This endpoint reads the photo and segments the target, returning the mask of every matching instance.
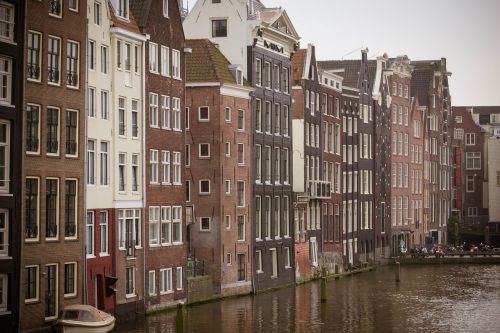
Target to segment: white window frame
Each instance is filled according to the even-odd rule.
[[[206,122],[210,121],[210,110],[209,106],[200,106],[198,109],[198,121],[201,122]],[[207,110],[207,116],[206,118],[202,118],[201,111],[201,109],[205,109],[206,108]]]
[[[27,270],[30,268],[35,268],[35,279],[34,283],[35,287],[35,298],[25,298],[24,301],[26,304],[31,303],[38,302],[39,300],[40,284],[39,286],[40,280],[40,269],[39,265],[28,265],[24,267],[26,271],[26,280],[28,277]],[[28,283],[30,281],[26,281],[28,285]]]
[[[101,257],[110,255],[109,254],[109,215],[108,211],[100,211],[99,214],[100,239],[100,245],[99,252],[100,250],[99,256]],[[102,250],[105,249],[105,251]]]
[[[170,50],[168,47],[161,45],[160,49],[161,71],[161,75],[167,77],[171,76],[170,75],[170,58],[169,60],[170,54]],[[167,1],[169,0],[165,0],[163,1]]]
[[[10,194],[11,173],[10,170],[11,150],[10,148],[12,144],[11,141],[11,129],[10,122],[6,120],[0,119],[0,126],[5,128],[5,141],[3,142],[0,141],[0,147],[2,147],[4,152],[4,156],[2,156],[4,160],[4,164],[0,166],[3,167],[3,175],[0,176],[0,180],[5,184],[2,186],[0,186],[0,194]]]
[[[64,298],[67,298],[76,296],[77,294],[78,288],[77,290],[78,282],[78,266],[76,261],[73,262],[65,262],[64,265],[64,281],[63,290],[64,288],[65,290],[67,276],[66,275],[66,265],[71,265],[74,267],[73,288],[74,292],[70,293],[65,293],[64,289]]]
[[[207,232],[211,231],[211,217],[208,217],[204,216],[199,218],[200,219],[199,221],[200,225],[199,227],[201,232]],[[203,221],[208,221],[208,228],[204,228],[203,225]]]
[[[210,143],[199,143],[198,152],[199,153],[198,155],[199,159],[210,159],[211,157],[210,150],[211,152],[211,147]],[[202,155],[202,147],[207,147],[207,155]]]
[[[206,179],[200,179],[199,182],[199,194],[202,195],[210,195],[211,191],[210,180]],[[202,182],[208,182],[208,192],[202,192]]]
[[[4,249],[0,249],[0,257],[5,257],[9,255],[9,240],[10,242],[9,235],[9,227],[10,223],[9,214],[9,210],[5,209],[0,209],[0,213],[1,219],[0,219],[3,223],[3,226],[0,226],[0,247]]]
[[[172,50],[172,77],[175,79],[181,80],[181,55],[179,50],[173,49]]]
[[[150,41],[149,44],[149,70],[150,72],[155,74],[159,74],[158,69],[159,66],[158,61],[158,44]]]
[[[5,24],[8,28],[7,29],[7,34],[5,35],[0,35],[0,40],[6,42],[12,43],[14,42],[15,20],[16,15],[14,6],[6,2],[2,1],[1,0],[0,5],[2,8],[3,6],[5,11],[10,11],[10,19],[9,21],[5,20],[2,19],[1,24]]]
[[[173,185],[182,185],[181,162],[181,153],[179,152],[175,152],[174,150],[173,155],[173,177],[172,182],[173,180]]]
[[[160,295],[163,295],[168,294],[173,292],[172,277],[172,268],[166,268],[164,269],[160,269]]]

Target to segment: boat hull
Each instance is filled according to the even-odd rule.
[[[113,330],[115,323],[114,319],[108,323],[97,326],[91,325],[87,325],[87,323],[70,322],[62,321],[56,324],[56,332],[61,333],[107,333]]]

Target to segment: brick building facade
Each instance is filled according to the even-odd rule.
[[[86,0],[70,3],[60,1],[44,2],[28,1],[27,6],[27,44],[26,51],[27,63],[25,100],[26,104],[25,179],[25,203],[22,284],[29,287],[23,290],[21,314],[21,330],[50,326],[57,317],[60,309],[69,304],[81,304],[84,300],[83,290],[84,262],[84,208],[85,112],[85,94],[86,72],[85,59],[87,42],[85,29],[72,29],[75,25],[81,27],[86,26]]]

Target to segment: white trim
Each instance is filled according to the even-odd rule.
[[[221,84],[220,89],[220,94],[226,96],[240,98],[246,99],[250,100],[251,98],[250,94],[256,89],[252,88],[233,84]]]
[[[114,202],[113,200],[112,208],[123,209],[139,209],[144,208],[144,204],[142,200],[115,200]]]

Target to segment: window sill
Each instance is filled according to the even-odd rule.
[[[64,295],[64,299],[69,299],[76,298],[77,296],[77,294],[75,293],[73,294],[66,294]]]
[[[104,257],[108,257],[111,255],[108,253],[99,253],[99,257],[103,258]]]
[[[26,155],[31,156],[40,156],[40,151],[32,152],[34,151],[26,151]]]
[[[173,290],[169,290],[171,291],[160,292],[160,296],[165,295],[173,294],[175,292]]]
[[[136,297],[136,294],[126,294],[126,299],[131,299]]]

